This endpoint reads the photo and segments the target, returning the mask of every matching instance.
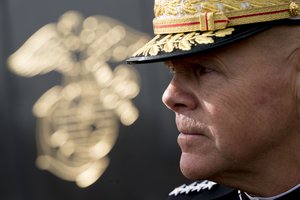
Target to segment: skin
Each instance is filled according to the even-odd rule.
[[[176,117],[176,124],[179,131],[178,143],[182,151],[180,165],[183,174],[190,179],[208,179],[229,186],[240,189],[256,196],[273,196],[286,191],[300,183],[300,126],[299,119],[300,103],[299,99],[300,89],[300,28],[296,26],[284,26],[273,28],[241,42],[211,52],[169,61],[166,63],[174,74],[170,83],[163,95],[163,103],[174,112]]]

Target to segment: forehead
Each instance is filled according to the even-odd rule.
[[[173,59],[165,62],[168,65],[179,65],[195,63],[200,61],[205,62],[213,60],[220,61],[220,60],[230,58],[234,60],[241,60],[239,61],[254,59],[258,59],[263,57],[266,59],[276,60],[278,58],[287,56],[287,54],[292,45],[287,41],[291,39],[288,36],[278,29],[274,28],[274,30],[270,30],[252,37],[224,46],[208,51],[195,54],[196,55],[191,55]]]
[[[189,65],[197,64],[202,63],[200,64],[208,63],[217,62],[222,65],[223,60],[227,58],[232,57],[235,59],[241,59],[246,57],[241,57],[241,53],[242,55],[244,51],[245,52],[244,54],[249,56],[249,55],[248,51],[252,51],[250,49],[251,47],[243,42],[237,42],[237,43],[229,45],[212,50],[195,54],[172,59],[165,62],[166,66],[171,66],[178,67],[183,66],[187,67]],[[253,41],[251,46],[255,45],[254,44]],[[239,58],[235,55],[239,54]]]

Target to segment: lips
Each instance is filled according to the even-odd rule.
[[[202,133],[194,133],[182,131],[180,131],[179,130],[180,134],[187,135],[192,135],[190,136],[196,135],[194,136],[198,135],[203,136],[205,135]]]
[[[204,123],[187,123],[182,121],[178,122],[176,119],[176,123],[178,131],[182,134],[185,135],[198,136],[196,135],[202,136],[206,136],[208,128],[207,127]]]
[[[181,133],[185,135],[204,135],[207,131],[207,126],[205,123],[201,122],[199,122],[189,117],[181,115],[176,115],[176,122],[177,128],[179,131]]]
[[[191,153],[197,151],[198,149],[203,147],[207,145],[204,144],[208,144],[207,142],[209,141],[208,137],[202,134],[190,134],[180,133],[178,136],[177,141],[180,148],[183,153]]]
[[[183,153],[184,152],[192,152],[205,144],[209,141],[209,133],[207,125],[203,123],[199,122],[197,122],[191,118],[190,118],[179,116],[176,117],[176,122],[177,128],[180,133],[178,137],[177,141]]]
[[[203,137],[208,138],[205,134],[201,133],[192,133],[180,132],[178,138],[179,139],[190,140],[194,140],[203,139]]]

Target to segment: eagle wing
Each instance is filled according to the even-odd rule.
[[[18,75],[30,77],[40,74],[44,74],[49,72],[53,70],[61,71],[65,71],[69,70],[73,67],[74,63],[72,56],[69,50],[65,48],[63,42],[63,38],[57,30],[55,24],[47,24],[41,28],[35,33],[14,53],[8,58],[8,64],[11,70]]]

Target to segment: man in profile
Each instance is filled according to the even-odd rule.
[[[173,77],[163,96],[163,103],[174,112],[176,117],[176,124],[179,132],[178,143],[182,151],[180,165],[182,172],[186,177],[196,181],[189,185],[184,185],[177,188],[169,194],[169,199],[187,200],[194,199],[256,199],[273,199],[300,199],[300,1],[278,0],[266,1],[208,0],[204,1],[196,0],[156,0],[154,9],[155,13],[155,18],[153,22],[155,37],[127,61],[131,63],[147,63],[164,61],[172,73]]]

